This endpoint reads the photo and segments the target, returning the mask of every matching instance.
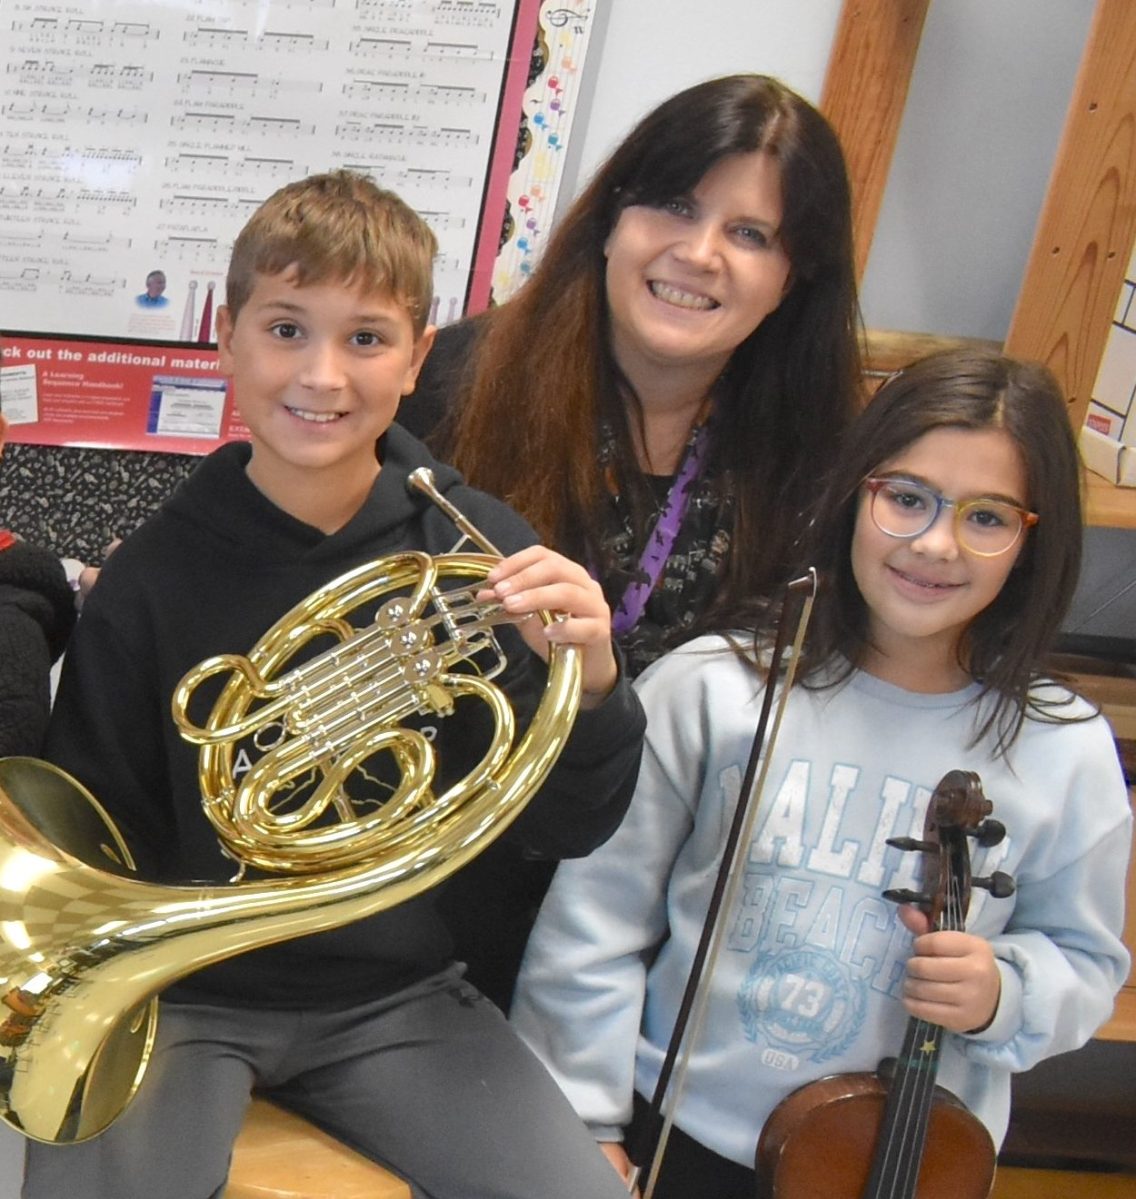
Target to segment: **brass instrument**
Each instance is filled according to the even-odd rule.
[[[342,575],[290,610],[245,657],[225,655],[198,664],[178,685],[171,707],[182,735],[199,745],[199,781],[206,813],[238,867],[237,882],[215,885],[158,885],[131,877],[134,862],[108,815],[81,785],[48,763],[26,758],[0,759],[0,1119],[31,1138],[60,1144],[84,1140],[107,1128],[134,1096],[146,1068],[155,1035],[158,992],[189,973],[240,952],[348,923],[396,905],[445,879],[481,851],[513,821],[553,767],[575,718],[580,696],[580,656],[574,647],[551,646],[547,687],[529,726],[518,740],[511,707],[492,679],[505,664],[492,626],[514,620],[497,605],[477,602],[477,586],[500,555],[433,487],[428,470],[411,477],[485,553],[397,553]],[[397,725],[413,713],[447,716],[466,696],[484,701],[493,717],[490,744],[470,773],[437,796],[432,790],[435,755],[425,735]],[[215,691],[222,675],[229,675],[202,724],[188,712],[200,687]],[[234,748],[252,742],[263,756],[237,782]],[[377,755],[393,765],[392,780],[378,796],[372,767]],[[347,618],[362,607],[375,613],[361,628]],[[247,867],[276,876],[254,881],[242,879]],[[312,642],[330,637],[335,644],[312,657]],[[298,654],[306,660],[280,673]],[[442,587],[451,578],[467,586]]]

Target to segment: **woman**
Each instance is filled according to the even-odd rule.
[[[533,275],[513,300],[483,316],[443,330],[399,419],[414,432],[430,436],[474,484],[511,502],[558,550],[592,564],[616,613],[618,638],[634,675],[667,648],[733,614],[743,617],[789,574],[816,478],[832,462],[841,431],[857,405],[859,366],[849,190],[841,149],[830,126],[812,106],[773,78],[739,74],[699,84],[671,98],[645,117],[610,157],[556,228]],[[730,553],[740,540],[747,554]]]
[[[857,405],[860,372],[849,188],[842,153],[834,131],[812,106],[773,78],[739,74],[699,84],[674,96],[645,117],[608,159],[556,228],[533,274],[513,300],[481,316],[442,330],[398,419],[458,465],[472,483],[512,504],[556,550],[588,564],[603,586],[629,673],[636,675],[663,651],[709,628],[751,626],[763,599],[792,573],[818,478],[834,460],[841,433]],[[474,982],[507,1008],[521,951],[552,869],[549,863],[518,863],[497,845],[452,883],[451,923]]]

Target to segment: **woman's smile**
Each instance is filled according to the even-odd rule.
[[[640,394],[651,395],[657,371],[696,367],[713,379],[738,347],[781,302],[789,285],[790,261],[778,237],[782,216],[781,172],[777,159],[760,150],[728,156],[712,166],[690,193],[657,206],[633,205],[623,209],[604,247],[606,259],[605,283],[611,319],[612,348],[617,362]]]

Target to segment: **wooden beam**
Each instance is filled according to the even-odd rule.
[[[852,188],[856,270],[858,279],[863,277],[897,138],[929,0],[844,0],[826,74],[820,107],[834,128],[844,149]]]
[[[1001,342],[989,339],[889,330],[867,329],[861,342],[861,348],[866,390],[874,392],[887,376],[906,367],[916,360],[929,354],[949,349],[962,348],[1002,350]]]
[[[1098,0],[1030,255],[1004,347],[1008,354],[1043,361],[1055,372],[1066,396],[1073,428],[1081,430],[1136,233],[1136,4],[1131,0]]]

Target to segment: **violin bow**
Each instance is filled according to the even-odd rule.
[[[692,1046],[700,1035],[709,1000],[709,980],[721,949],[726,924],[721,915],[731,909],[742,873],[738,847],[749,847],[759,805],[753,799],[761,796],[817,592],[818,576],[814,567],[807,574],[788,583],[776,630],[763,695],[763,700],[748,761],[701,934],[653,1097],[642,1122],[634,1159],[651,1164],[642,1199],[652,1198],[673,1122],[673,1113],[683,1089]],[[784,656],[795,598],[802,603],[768,742],[768,751],[763,754],[780,666]],[[628,1193],[634,1193],[643,1169],[634,1165],[627,1178]],[[672,1101],[664,1118],[663,1106],[677,1062],[679,1066]]]

